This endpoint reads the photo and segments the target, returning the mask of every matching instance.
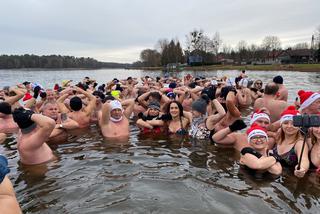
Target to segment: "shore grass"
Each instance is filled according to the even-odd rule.
[[[185,68],[182,70],[190,71],[199,71],[230,70],[252,70],[277,71],[281,70],[290,71],[312,72],[320,72],[320,64],[292,64],[284,65],[280,64],[277,64],[273,65],[221,65],[199,66],[190,67],[192,66],[183,67]],[[163,67],[142,67],[138,68],[131,68],[129,69],[150,70],[163,70]]]

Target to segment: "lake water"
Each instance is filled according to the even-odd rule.
[[[4,144],[0,146],[0,152],[9,158],[10,178],[14,186],[19,201],[24,213],[196,213],[284,213],[319,213],[320,199],[320,176],[312,173],[299,180],[286,170],[280,178],[256,178],[240,168],[238,162],[238,153],[229,148],[218,147],[207,142],[193,142],[186,138],[170,138],[166,136],[140,136],[138,128],[131,124],[131,134],[128,142],[112,142],[104,140],[97,127],[93,124],[84,134],[77,136],[69,136],[68,143],[52,147],[58,157],[57,161],[42,166],[25,166],[20,163],[14,135],[9,137]],[[116,69],[103,69],[99,70],[0,70],[0,87],[26,81],[39,82],[46,87],[51,87],[65,79],[72,79],[76,82],[81,80],[85,75],[97,80],[100,83],[111,80],[115,77],[123,79],[129,76],[136,77],[147,75],[155,77],[163,74],[159,71],[147,71]],[[260,78],[265,83],[271,80],[273,76],[281,74],[289,91],[289,103],[294,101],[298,89],[311,90],[320,90],[320,73],[269,71],[247,71],[248,76],[253,79]],[[233,77],[237,75],[239,71],[216,71],[212,72],[184,72],[176,75],[180,76],[190,73],[194,75],[213,76],[221,76],[226,75]],[[244,112],[244,119],[248,122],[248,113]]]

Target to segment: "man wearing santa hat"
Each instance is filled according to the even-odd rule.
[[[300,109],[299,109],[302,114],[319,114],[320,112],[320,94],[316,92],[300,90],[298,93],[300,100]]]

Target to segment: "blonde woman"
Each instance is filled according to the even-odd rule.
[[[279,133],[276,140],[276,145],[273,149],[273,153],[280,161],[283,167],[294,167],[294,172],[295,176],[300,177],[304,177],[305,173],[309,170],[309,165],[308,152],[307,145],[302,152],[303,140],[298,127],[293,127],[293,117],[299,113],[294,106],[289,106],[281,115],[280,121],[281,125]],[[298,169],[298,165],[301,153],[302,153],[302,157],[301,162],[300,169]]]

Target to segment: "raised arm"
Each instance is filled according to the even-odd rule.
[[[109,123],[110,117],[110,111],[111,107],[109,103],[107,102],[102,105],[101,113],[102,113],[101,115],[100,126],[107,125]]]
[[[121,102],[122,106],[126,107],[125,108],[124,113],[124,115],[129,119],[133,111],[135,102],[134,99],[129,99]]]
[[[64,103],[65,99],[70,95],[66,93],[67,94],[64,94],[57,99],[57,104],[59,109],[61,113],[68,113],[70,112],[68,108],[66,107]]]
[[[91,114],[95,108],[96,106],[96,97],[90,93],[78,87],[75,87],[76,91],[84,95],[88,98],[89,101],[86,107],[84,109],[84,113],[85,111],[86,115],[91,115]]]
[[[6,97],[6,100],[5,101],[9,103],[11,105],[12,105],[18,101],[22,98],[23,98],[24,94],[25,94],[24,91],[18,88],[9,88],[9,92],[14,92],[15,94],[14,96]]]
[[[238,118],[242,115],[241,114],[238,108],[236,107],[235,102],[235,93],[234,91],[230,91],[227,96],[226,99],[226,106],[228,110],[233,117]]]
[[[212,101],[218,113],[216,114],[211,115],[207,118],[206,125],[209,130],[212,130],[214,128],[215,124],[219,122],[226,114],[226,113],[223,107],[219,102],[217,99],[215,99]]]

